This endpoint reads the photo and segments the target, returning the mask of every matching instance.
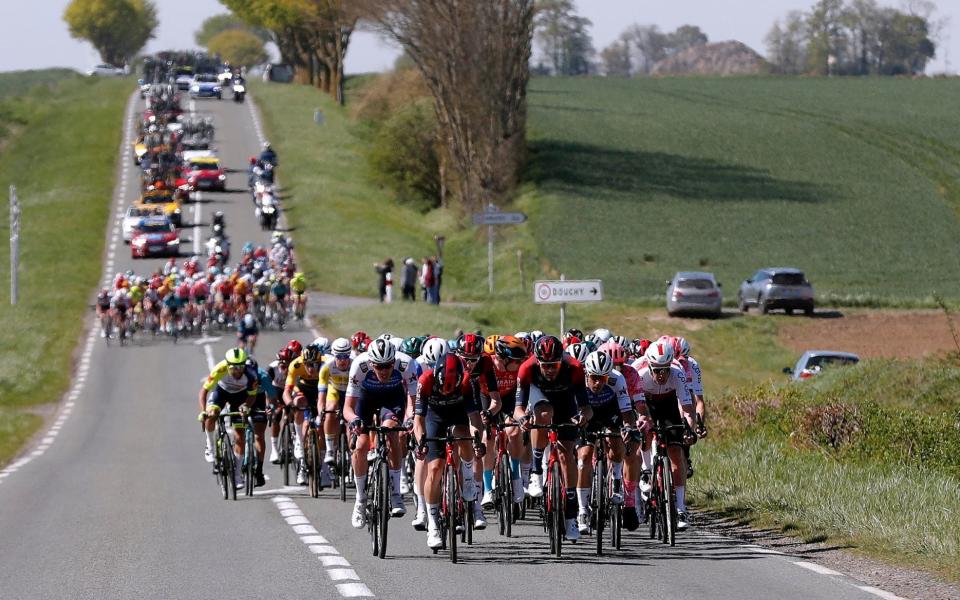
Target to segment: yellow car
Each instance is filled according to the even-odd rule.
[[[172,191],[168,190],[145,191],[141,199],[134,205],[140,208],[147,208],[158,207],[162,209],[163,215],[168,216],[176,227],[181,227],[181,204]]]

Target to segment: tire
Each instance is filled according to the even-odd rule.
[[[290,482],[290,469],[292,441],[289,421],[285,421],[281,430],[280,438],[281,458],[281,469],[283,473],[283,480],[284,486],[289,486]]]
[[[372,474],[368,477],[368,499],[365,505],[365,510],[368,530],[371,540],[372,552],[373,556],[379,556],[379,525],[378,520],[380,513],[378,509],[378,502],[380,502],[379,464],[368,472]]]
[[[611,506],[610,517],[611,546],[620,551],[622,544],[622,505]]]
[[[787,316],[788,315],[792,315],[794,310],[794,309],[789,307],[784,309]]]
[[[230,487],[232,484],[232,479],[230,478],[224,451],[224,439],[218,436],[216,441],[215,458],[215,463],[217,470],[218,483],[220,485],[224,500],[229,500],[230,492]]]
[[[662,458],[663,470],[663,502],[665,520],[664,543],[668,543],[672,546],[675,546],[675,542],[677,519],[677,511],[674,486],[673,487],[671,468],[669,456],[665,454]]]
[[[761,296],[762,297],[758,297],[758,306],[760,310],[761,314],[769,314],[770,309],[765,299]]]
[[[606,516],[607,507],[606,494],[607,479],[606,462],[606,456],[600,456],[598,460],[594,472],[594,483],[593,490],[596,509],[594,515],[595,524],[596,550],[597,555],[601,556],[603,552],[603,532]]]
[[[745,301],[740,293],[738,291],[737,297],[737,301],[738,309],[743,313],[748,313],[749,307]]]
[[[508,501],[504,494],[505,486],[503,469],[506,455],[497,463],[496,469],[495,509],[496,509],[498,521],[498,532],[500,536],[506,535],[507,527],[507,509]]]
[[[318,448],[316,438],[316,430],[310,428],[305,441],[304,455],[307,467],[309,490],[312,498],[317,498],[319,494],[319,465],[317,464],[318,458]]]
[[[379,501],[376,507],[378,513],[378,529],[377,536],[379,540],[379,551],[378,556],[382,559],[385,557],[387,545],[388,524],[390,517],[390,478],[388,468],[386,461],[381,461],[378,466],[379,473],[378,478],[378,483]]]
[[[814,316],[814,308],[811,304],[811,306],[805,308],[804,311],[805,316],[810,317]]]
[[[245,440],[245,470],[245,490],[246,496],[252,497],[255,487],[255,479],[257,463],[257,457],[254,432],[249,424],[247,426]]]
[[[348,471],[350,463],[346,448],[347,441],[345,432],[341,429],[338,438],[338,449],[336,455],[336,463],[338,475],[337,474],[340,490],[340,498],[341,502],[346,502],[346,491],[348,476]]]
[[[455,564],[457,561],[457,535],[456,528],[459,517],[459,496],[457,490],[457,474],[455,469],[452,465],[446,466],[446,485],[444,503],[446,507],[447,528],[449,535],[449,549],[451,562]]]
[[[235,457],[232,445],[229,440],[229,434],[224,439],[225,444],[224,453],[224,466],[223,473],[227,481],[227,486],[231,499],[236,501],[236,487],[234,483],[234,475],[236,467],[235,461]]]
[[[551,499],[553,507],[551,511],[551,526],[554,531],[554,536],[556,540],[555,555],[559,558],[562,553],[562,544],[565,533],[565,491],[561,487],[561,481],[559,465],[555,463],[551,470],[551,480],[550,489]]]

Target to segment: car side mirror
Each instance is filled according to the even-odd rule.
[[[784,367],[781,371],[785,374],[792,374],[793,370],[791,367]]]

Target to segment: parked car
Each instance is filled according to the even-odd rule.
[[[144,258],[154,256],[179,256],[180,239],[176,228],[167,216],[145,218],[135,227],[131,241],[131,258]]]
[[[793,268],[762,268],[742,283],[737,294],[737,300],[740,310],[746,312],[752,305],[765,314],[774,309],[784,309],[787,314],[792,314],[793,310],[803,310],[808,316],[814,313],[814,289],[801,270]]]
[[[818,351],[806,351],[800,358],[793,368],[784,366],[783,372],[791,376],[794,381],[806,380],[821,373],[823,369],[839,366],[849,366],[857,364],[861,359],[856,354],[845,352],[816,350]]]
[[[671,317],[681,313],[702,314],[717,317],[721,315],[722,297],[721,286],[716,280],[712,273],[704,272],[678,272],[667,282],[666,301],[667,312]]]
[[[107,64],[100,64],[87,71],[87,76],[97,76],[116,77],[125,75],[125,72],[123,68]]]

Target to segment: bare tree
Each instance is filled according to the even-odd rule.
[[[442,137],[441,144],[446,147],[464,208],[473,211],[487,203],[500,201],[514,187],[525,154],[526,90],[528,81],[534,9],[534,0],[363,0],[367,17],[377,23],[382,31],[401,45],[419,69],[431,91]]]

